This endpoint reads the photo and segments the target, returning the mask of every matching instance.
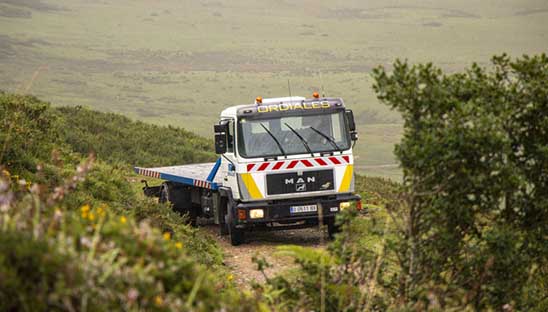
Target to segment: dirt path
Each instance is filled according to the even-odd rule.
[[[255,256],[263,257],[273,266],[265,271],[267,276],[271,277],[278,273],[294,266],[294,260],[290,257],[275,255],[277,246],[290,245],[295,245],[319,248],[325,247],[326,242],[321,246],[321,238],[320,231],[316,228],[270,232],[256,232],[246,233],[245,243],[239,246],[231,246],[227,236],[221,237],[218,233],[218,227],[211,225],[205,227],[205,230],[213,236],[218,242],[225,254],[225,263],[232,273],[237,284],[245,287],[249,287],[252,281],[263,283],[265,279],[261,272],[257,271],[257,265],[252,262],[252,257]]]

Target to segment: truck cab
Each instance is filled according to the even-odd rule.
[[[354,194],[354,162],[351,145],[358,139],[352,111],[346,109],[341,98],[321,98],[315,93],[313,98],[291,97],[264,99],[258,97],[253,104],[230,107],[222,111],[219,122],[214,127],[216,152],[222,159],[218,174],[222,185],[219,190],[226,202],[218,213],[222,233],[229,234],[232,245],[241,244],[245,232],[256,230],[275,230],[315,226],[320,222],[327,225],[330,236],[336,231],[335,215],[355,201],[360,208],[360,197]]]

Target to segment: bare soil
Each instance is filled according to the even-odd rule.
[[[296,245],[317,248],[324,248],[327,243],[326,233],[321,233],[317,227],[305,229],[264,232],[247,232],[245,238],[245,243],[239,246],[231,246],[228,236],[219,236],[218,226],[210,225],[204,228],[215,238],[225,254],[225,264],[233,274],[235,282],[240,286],[248,288],[254,282],[261,283],[265,283],[265,277],[261,272],[257,270],[257,264],[253,263],[252,259],[254,256],[263,258],[273,266],[265,270],[266,277],[270,278],[277,274],[295,266],[294,260],[291,257],[283,256],[276,254],[277,247],[285,245]],[[322,245],[322,234],[324,236]]]

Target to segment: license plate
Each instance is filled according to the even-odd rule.
[[[301,206],[291,206],[290,209],[290,213],[292,214],[301,213],[316,212],[317,210],[317,205],[303,205]]]

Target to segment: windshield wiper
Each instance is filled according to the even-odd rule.
[[[287,157],[287,155],[279,141],[268,129],[268,128],[263,125],[265,124],[260,123],[261,127],[270,135],[277,145],[282,154],[286,157]]]
[[[323,137],[329,141],[333,147],[335,147],[338,151],[342,153],[343,151],[336,143],[333,138],[318,130],[311,126],[309,128]]]
[[[288,127],[302,142],[308,152],[314,157],[314,155],[308,144],[304,138],[294,129],[289,125],[286,123],[283,124]]]

